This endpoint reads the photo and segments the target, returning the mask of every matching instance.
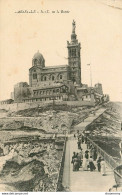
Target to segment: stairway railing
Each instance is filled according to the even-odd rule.
[[[114,169],[121,164],[119,164],[119,163],[112,158],[113,157],[108,154],[103,150],[93,141],[88,137],[87,138],[91,144],[95,147],[97,151],[104,159],[109,166],[113,169]]]
[[[64,164],[65,158],[66,144],[67,138],[65,137],[64,145],[63,149],[62,156],[60,164],[59,168],[60,166],[59,170],[57,182],[56,190],[54,191],[61,191],[62,185],[63,174]]]

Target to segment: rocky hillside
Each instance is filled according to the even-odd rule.
[[[8,113],[8,116],[3,118],[0,118],[0,130],[14,130],[33,131],[37,130],[40,131],[42,133],[58,133],[69,132],[72,126],[79,123],[80,122],[85,118],[96,108],[92,107],[88,107],[84,106],[86,107],[80,107],[68,109],[63,111],[64,110],[43,110],[43,111],[38,108],[33,108],[20,111],[11,113]]]
[[[100,117],[90,125],[89,130],[91,131],[91,135],[90,135],[93,140],[104,150],[116,160],[118,161],[120,158],[120,149],[119,144],[121,140],[122,136],[121,126],[122,116],[121,114],[122,110],[122,104],[114,103],[113,104],[112,102],[107,105],[107,110],[103,113],[104,114]]]
[[[42,140],[37,139],[37,137],[29,136],[31,137],[24,137],[24,142],[22,137],[21,137],[14,139],[9,139],[9,142],[4,142],[4,147],[2,144],[1,147],[1,153],[0,162],[2,163],[0,167],[1,167],[0,174],[0,181],[6,186],[8,192],[8,189],[13,189],[17,191],[55,191],[57,183],[58,172],[59,170],[62,154],[63,144],[58,151],[57,146],[55,141],[51,139],[45,140],[40,139]]]

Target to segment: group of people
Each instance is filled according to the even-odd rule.
[[[82,149],[79,153],[73,152],[72,161],[71,162],[73,165],[73,171],[79,171],[79,168],[82,167],[83,157]]]
[[[73,165],[73,171],[79,171],[80,166],[85,171],[91,170],[89,171],[95,171],[97,166],[98,173],[99,172],[101,172],[102,175],[106,175],[106,167],[105,162],[103,158],[99,156],[98,158],[98,155],[97,150],[93,146],[88,140],[86,136],[80,134],[79,133],[77,137],[74,133],[74,137],[78,139],[77,141],[78,151],[79,152],[73,152],[73,154],[71,162]],[[82,144],[86,144],[87,148],[85,151],[83,151],[82,146]]]

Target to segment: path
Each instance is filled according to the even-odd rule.
[[[64,166],[63,183],[64,186],[69,188],[71,192],[104,192],[109,190],[115,183],[113,171],[112,172],[111,168],[106,165],[107,167],[106,171],[107,175],[106,176],[102,176],[96,169],[94,172],[87,171],[83,171],[83,170],[81,167],[78,172],[73,172],[72,170],[73,165],[71,163],[73,152],[79,152],[79,150],[77,148],[77,140],[75,139],[74,138],[73,134],[72,134],[68,136],[68,138],[66,150]],[[102,114],[104,113],[106,109],[102,108],[95,112],[95,116],[94,114],[92,114],[86,119],[82,122],[74,127],[75,128],[75,132],[76,130],[80,130],[82,131]],[[82,146],[84,152],[86,149],[86,144],[84,144]]]
[[[102,176],[101,173],[100,173],[96,170],[93,172],[87,171],[83,171],[83,168],[80,168],[78,172],[73,172],[72,169],[72,164],[70,163],[70,191],[73,192],[103,192],[108,191],[113,185],[114,184],[115,184],[113,172],[110,168],[110,167],[107,166],[106,171],[107,176]],[[70,143],[70,162],[71,162],[73,152],[79,152],[79,150],[77,148],[77,140],[74,140],[72,136],[69,141]],[[86,144],[82,144],[83,151],[87,150],[86,149]]]
[[[94,114],[90,114],[88,118],[87,116],[86,120],[85,118],[84,121],[75,126],[74,127],[75,132],[77,130],[85,130],[85,128],[89,125],[101,115],[105,112],[106,109],[104,108],[100,108],[100,109],[95,111],[95,116]]]

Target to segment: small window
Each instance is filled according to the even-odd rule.
[[[54,80],[54,76],[52,76],[52,80]]]
[[[44,78],[44,81],[46,81],[46,75]]]
[[[60,79],[62,79],[62,75],[60,75]]]
[[[33,79],[37,79],[37,73],[34,73],[33,75]]]
[[[38,60],[36,58],[34,61],[34,65],[36,66],[38,62]]]
[[[71,49],[70,51],[70,57],[72,54]]]
[[[72,49],[72,57],[76,57],[76,49]]]

